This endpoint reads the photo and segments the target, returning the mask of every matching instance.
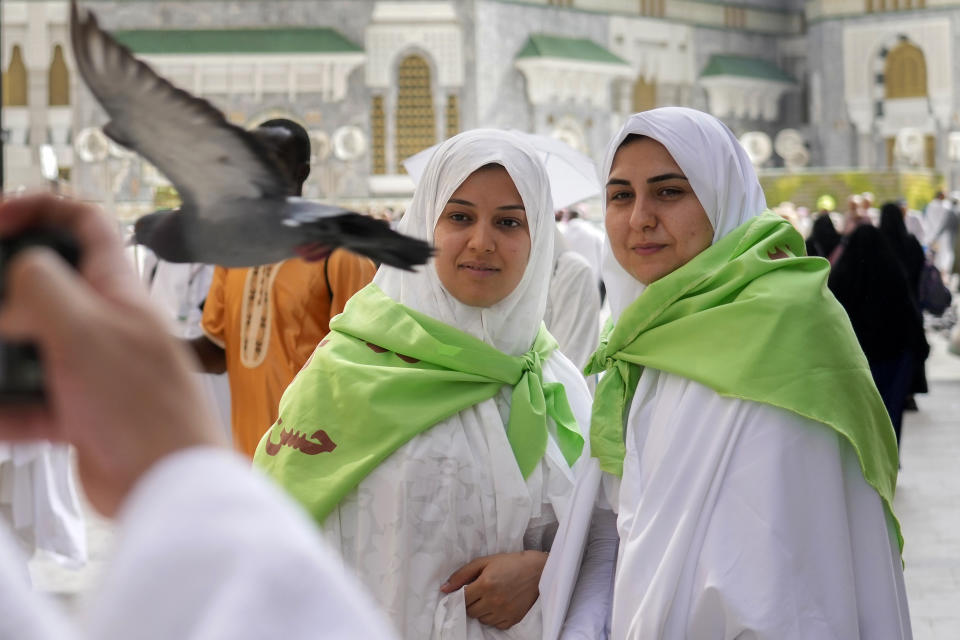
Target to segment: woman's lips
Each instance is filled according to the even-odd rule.
[[[645,243],[641,244],[635,245],[630,249],[638,255],[645,256],[654,254],[667,246],[663,244]]]
[[[458,266],[459,269],[466,272],[472,276],[477,277],[488,277],[496,274],[500,272],[500,269],[489,265],[476,263],[463,263]]]

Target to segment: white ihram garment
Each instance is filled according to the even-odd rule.
[[[908,640],[911,633],[899,551],[878,494],[865,481],[853,451],[832,429],[773,406],[720,396],[709,388],[682,377],[647,368],[641,376],[625,425],[626,453],[621,481],[605,476],[608,500],[617,507],[620,544],[615,583],[611,638],[618,640]],[[643,134],[664,144],[688,179],[714,228],[714,242],[766,208],[751,162],[730,131],[713,117],[685,108],[665,108],[634,115],[610,144],[602,175],[609,175],[615,151],[627,133]],[[604,275],[614,320],[645,290],[613,258],[608,239],[605,244]]]
[[[586,260],[577,253],[565,247],[563,237],[558,237],[555,264],[550,283],[544,322],[550,332],[556,339],[562,351],[578,369],[582,370],[598,345],[600,329],[600,296],[598,282]]]
[[[601,229],[587,221],[579,218],[575,218],[568,221],[563,228],[563,235],[568,247],[583,257],[589,264],[593,272],[597,285],[601,280],[602,247],[606,236]]]
[[[599,484],[599,470],[587,447],[573,469],[568,468],[551,433],[545,457],[525,481],[506,436],[511,388],[505,387],[496,397],[477,404],[432,427],[399,448],[347,495],[323,523],[326,536],[392,619],[401,636],[409,640],[549,639],[558,637],[577,578]],[[373,281],[394,300],[466,332],[513,356],[529,351],[543,319],[553,255],[554,225],[548,180],[535,150],[507,132],[475,129],[443,142],[429,161],[398,231],[431,241],[438,218],[453,192],[477,169],[493,162],[506,168],[524,203],[531,241],[530,257],[520,283],[505,299],[488,308],[470,307],[456,300],[441,283],[432,263],[414,273],[381,267]],[[478,557],[527,549],[551,551],[540,581],[541,597],[521,622],[504,632],[467,617],[463,589],[445,596],[439,589],[453,572]],[[564,383],[567,397],[587,441],[591,397],[581,374],[562,354],[554,352],[543,364],[543,381]],[[609,613],[607,592],[577,593],[580,598],[596,597],[596,604],[580,604],[579,609],[594,613],[577,617],[582,629],[602,629]],[[603,568],[612,577],[613,559]]]
[[[321,541],[314,525],[288,497],[249,469],[249,462],[232,453],[210,448],[195,448],[166,457],[143,477],[125,502],[120,517],[117,546],[99,589],[87,596],[80,626],[73,629],[58,605],[35,593],[9,567],[18,562],[5,530],[0,529],[0,638],[22,640],[329,640],[390,640],[394,638],[382,616]]]
[[[77,568],[87,561],[87,545],[85,524],[75,483],[69,445],[46,442],[16,443],[0,442],[0,520],[6,519],[19,539],[22,547],[31,555],[36,549],[45,552],[64,565]]]
[[[202,306],[207,296],[212,280],[214,265],[175,263],[160,260],[150,251],[144,258],[143,278],[149,290],[149,297],[156,303],[172,334],[180,338],[191,339],[204,335],[201,327],[202,315]],[[231,418],[229,382],[226,374],[195,373],[195,379],[214,411],[214,415],[224,433],[231,434]]]
[[[615,587],[612,638],[620,639],[862,640],[903,640],[911,637],[899,550],[878,494],[864,479],[852,447],[830,428],[773,406],[719,396],[707,387],[678,376],[647,369],[642,376],[629,414],[623,475],[619,490],[618,528],[621,540]]]

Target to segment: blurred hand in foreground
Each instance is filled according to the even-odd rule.
[[[34,226],[58,227],[74,235],[81,252],[80,270],[74,270],[49,249],[29,249],[16,256],[5,275],[7,292],[0,308],[0,337],[5,340],[28,340],[36,343],[44,363],[47,405],[0,407],[0,439],[15,440],[44,439],[69,442],[77,447],[79,474],[89,500],[102,514],[113,515],[137,481],[156,461],[171,453],[196,445],[225,445],[189,372],[194,369],[187,351],[168,335],[123,253],[121,241],[113,225],[99,210],[86,204],[39,194],[0,202],[0,237]]]

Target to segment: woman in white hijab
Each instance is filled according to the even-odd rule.
[[[830,267],[823,259],[804,257],[803,240],[786,222],[769,213],[752,165],[732,133],[714,117],[686,108],[664,108],[633,115],[609,145],[604,164],[606,241],[603,271],[615,324],[591,362],[591,370],[607,372],[598,386],[591,429],[593,452],[606,472],[608,495],[618,514],[620,545],[615,582],[611,637],[618,639],[707,639],[794,640],[821,638],[885,640],[911,637],[898,543],[900,531],[890,508],[897,470],[894,435],[847,318],[824,285]]]
[[[507,132],[480,129],[458,135],[439,147],[427,166],[398,231],[434,242],[438,256],[418,273],[381,268],[371,285],[355,295],[284,396],[277,425],[262,440],[254,461],[288,488],[321,523],[326,535],[392,619],[403,638],[462,640],[502,638],[534,639],[559,637],[586,545],[585,582],[611,581],[615,540],[585,544],[601,475],[585,441],[591,401],[581,373],[556,349],[556,343],[541,329],[553,256],[554,222],[547,178],[535,151]],[[600,637],[608,616],[608,589],[576,589],[577,622],[563,631],[570,637]],[[597,604],[583,604],[592,595]]]

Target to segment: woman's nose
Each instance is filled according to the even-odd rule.
[[[655,227],[657,223],[657,219],[655,209],[652,203],[641,195],[635,197],[634,205],[630,215],[629,222],[630,228],[636,231],[641,231]]]
[[[473,225],[468,243],[468,247],[473,250],[479,252],[492,252],[495,248],[495,241],[493,231],[486,224],[478,224]]]

